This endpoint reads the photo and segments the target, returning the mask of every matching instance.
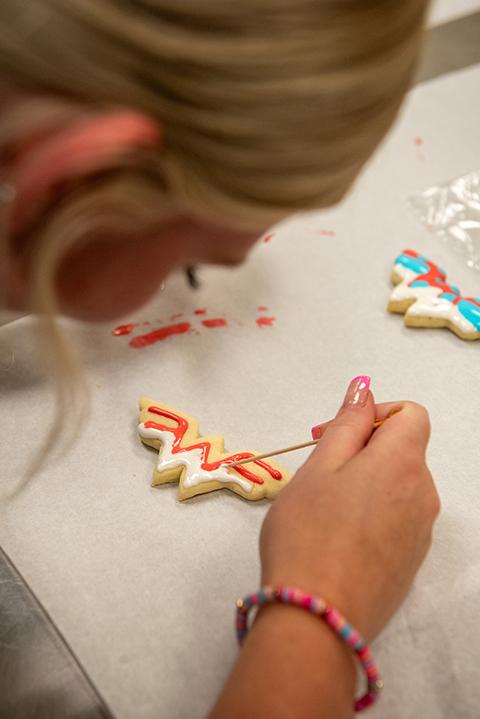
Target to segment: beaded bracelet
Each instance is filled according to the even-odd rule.
[[[284,587],[274,587],[265,586],[258,591],[237,600],[236,630],[239,643],[242,643],[248,631],[248,616],[251,609],[255,606],[259,608],[266,604],[279,603],[293,605],[305,609],[324,621],[356,654],[367,679],[367,690],[365,694],[354,702],[354,711],[359,712],[374,704],[383,686],[379,673],[371,655],[369,648],[361,636],[336,609],[327,605],[324,600],[296,589]]]

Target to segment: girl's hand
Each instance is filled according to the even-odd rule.
[[[375,406],[367,377],[352,379],[342,407],[334,420],[316,429],[317,436],[322,433],[323,439],[297,474],[274,502],[264,521],[260,542],[263,584],[293,586],[318,595],[339,609],[346,617],[369,641],[378,634],[402,602],[429,548],[433,524],[441,505],[430,473],[424,460],[430,431],[428,415],[424,408],[412,402],[383,403]],[[373,433],[374,418],[387,418],[392,409],[400,409]]]

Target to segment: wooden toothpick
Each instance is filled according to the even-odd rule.
[[[315,445],[321,440],[321,436],[320,438],[303,443],[294,445],[273,451],[260,454],[231,463],[225,464],[225,468],[234,468],[248,463],[286,453]],[[375,419],[373,423],[373,429],[376,429],[384,423],[388,417],[385,419]],[[400,410],[395,410],[390,413],[390,415]]]
[[[269,452],[264,453],[247,458],[231,463],[225,464],[226,468],[231,468],[252,462],[262,459],[289,452],[315,445],[319,442],[321,438],[318,439],[280,449],[275,451]]]

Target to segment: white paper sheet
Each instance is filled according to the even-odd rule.
[[[479,0],[435,0],[432,3],[429,16],[429,25],[435,25],[444,23],[465,15],[480,11],[480,4]]]
[[[203,286],[196,294],[186,290],[181,276],[171,280],[162,296],[131,319],[152,321],[182,312],[199,327],[200,334],[178,336],[139,351],[128,348],[129,337],[111,337],[111,326],[90,329],[68,324],[71,340],[81,343],[92,390],[92,415],[71,453],[37,477],[17,500],[1,505],[0,542],[35,591],[119,719],[196,719],[204,716],[220,688],[237,651],[232,629],[235,597],[258,584],[257,535],[268,504],[251,505],[224,491],[178,504],[174,486],[153,489],[148,485],[156,455],[140,444],[135,433],[137,398],[147,394],[198,417],[203,431],[224,434],[228,449],[267,449],[305,439],[312,424],[333,416],[348,380],[358,373],[371,373],[377,400],[411,398],[429,406],[433,427],[429,459],[444,505],[433,548],[407,602],[374,648],[387,685],[381,705],[370,716],[396,719],[478,718],[480,649],[480,531],[479,430],[480,342],[466,344],[447,331],[404,329],[401,317],[386,314],[390,265],[398,252],[409,246],[439,262],[465,293],[479,295],[480,277],[420,225],[406,205],[407,194],[468,171],[480,158],[479,66],[425,85],[413,91],[400,122],[345,203],[335,210],[292,219],[255,250],[249,262],[239,270],[203,269]],[[1,374],[1,484],[4,491],[17,479],[30,453],[44,433],[51,401],[36,365],[31,334],[32,319],[24,319],[0,329],[3,352],[14,350],[14,366]],[[193,310],[205,306],[212,317],[225,313],[228,328],[205,329]],[[277,318],[273,327],[256,327],[259,304]],[[300,453],[285,456],[284,464],[294,470],[305,456]]]

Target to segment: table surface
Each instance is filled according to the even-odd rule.
[[[413,91],[396,127],[341,208],[297,217],[276,228],[271,242],[260,244],[244,267],[234,270],[202,269],[202,289],[187,293],[182,276],[171,279],[163,295],[128,321],[151,322],[150,329],[179,312],[199,330],[136,351],[127,345],[130,337],[113,337],[109,326],[88,329],[66,321],[65,332],[80,348],[91,388],[91,416],[69,453],[34,479],[20,496],[8,500],[6,492],[19,477],[42,437],[52,406],[51,393],[34,358],[34,319],[24,318],[0,329],[2,370],[0,542],[52,617],[116,716],[136,719],[203,717],[223,682],[236,653],[232,622],[234,598],[258,584],[257,536],[268,503],[248,504],[225,490],[179,504],[174,486],[150,488],[154,454],[139,444],[135,431],[137,399],[146,394],[198,417],[202,431],[224,434],[228,449],[265,449],[304,440],[311,425],[333,415],[348,379],[359,373],[371,373],[377,400],[412,398],[429,406],[433,428],[429,459],[444,505],[433,547],[406,603],[374,647],[387,684],[383,700],[370,716],[395,719],[452,717],[478,718],[480,634],[477,618],[480,595],[480,512],[478,403],[480,343],[463,343],[447,331],[406,330],[400,317],[386,314],[390,264],[404,247],[417,249],[447,268],[450,278],[468,294],[479,295],[480,278],[453,251],[421,226],[408,207],[405,196],[478,167],[480,136],[478,131],[480,66],[431,82]],[[193,310],[205,306],[210,317],[226,316],[227,328],[205,329]],[[266,306],[276,319],[272,327],[257,328],[258,306]],[[286,455],[284,464],[294,470],[306,454]]]
[[[480,0],[434,0],[431,4],[431,8],[429,16],[429,25],[435,25],[447,22],[455,18],[470,14],[480,10]]]

